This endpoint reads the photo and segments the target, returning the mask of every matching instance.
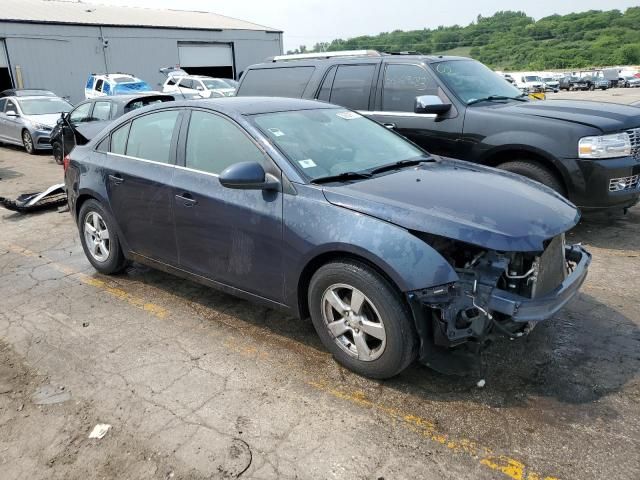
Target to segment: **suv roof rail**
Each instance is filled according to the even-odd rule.
[[[385,51],[384,54],[389,55],[423,55],[421,52],[417,51],[399,51],[395,52],[391,51],[389,52]]]
[[[274,56],[270,60],[274,62],[291,60],[312,59],[326,59],[335,57],[354,56],[381,56],[382,54],[375,50],[346,50],[344,51],[318,52],[297,54],[282,55]]]

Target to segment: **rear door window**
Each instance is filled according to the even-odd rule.
[[[190,89],[194,89],[193,82],[191,79],[182,78],[179,83],[180,87]]]
[[[356,110],[368,110],[372,83],[376,65],[370,64],[368,65],[340,65],[337,70],[333,83],[329,102]]]
[[[316,68],[312,66],[304,66],[302,67],[289,67],[258,69],[252,69],[245,73],[239,91],[239,95],[246,96],[277,96],[295,98],[301,98]]]
[[[383,86],[382,111],[414,112],[415,100],[417,96],[432,94],[433,95],[437,94],[437,85],[433,79],[424,68],[417,65],[403,64],[390,64],[386,66]]]
[[[177,110],[170,110],[146,115],[133,120],[127,142],[126,155],[142,159],[149,160],[161,163],[169,163],[171,156],[171,145],[177,119],[180,112]]]
[[[98,79],[95,85],[94,89],[97,91],[101,91],[102,87],[102,86],[104,82],[102,79]]]
[[[7,100],[4,111],[7,112],[12,111],[16,113],[18,112],[18,110],[14,102],[10,100]]]

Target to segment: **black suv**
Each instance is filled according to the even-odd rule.
[[[236,96],[278,96],[324,100],[355,110],[399,132],[432,153],[476,162],[514,172],[540,182],[563,194],[583,209],[627,208],[638,202],[640,167],[640,110],[636,107],[607,103],[559,100],[531,101],[501,77],[477,61],[458,57],[384,54],[369,52],[335,52],[274,57],[271,61],[249,67],[242,76]]]

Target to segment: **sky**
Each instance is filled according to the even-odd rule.
[[[222,1],[191,0],[82,0],[87,3],[203,11],[209,11],[249,21],[284,31],[284,49],[289,50],[304,44],[311,48],[317,42],[368,34],[375,34],[386,31],[432,28],[442,25],[447,26],[456,24],[464,26],[476,19],[478,14],[489,16],[499,10],[524,10],[528,15],[538,19],[555,13],[563,14],[594,9],[598,10],[623,9],[640,4],[637,0],[538,0],[527,2],[516,2],[504,0],[456,0],[452,1],[404,0],[229,0]]]

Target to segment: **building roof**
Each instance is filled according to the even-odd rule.
[[[191,29],[212,30],[252,30],[257,31],[280,32],[279,30],[245,21],[209,12],[192,11],[113,6],[64,0],[2,0],[2,8],[0,8],[0,21],[65,24],[76,24],[89,25]]]

